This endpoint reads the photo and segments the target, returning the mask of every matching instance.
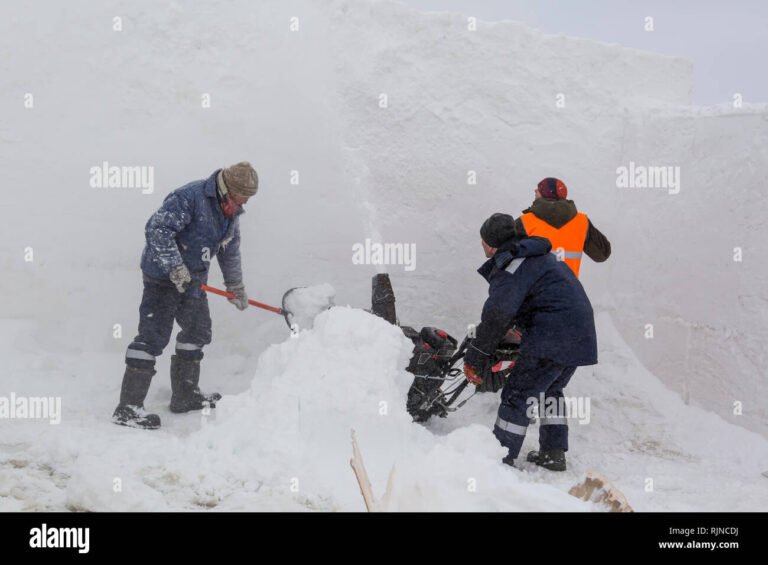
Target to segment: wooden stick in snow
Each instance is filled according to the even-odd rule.
[[[372,512],[376,511],[376,505],[371,486],[363,461],[356,438],[354,428],[351,433],[353,454],[350,463],[355,475],[368,512]]]

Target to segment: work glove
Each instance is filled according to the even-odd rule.
[[[184,293],[187,287],[192,281],[190,273],[186,265],[182,264],[173,269],[170,273],[170,280],[176,287],[179,293]]]
[[[470,343],[467,352],[464,356],[464,374],[469,382],[475,385],[482,384],[488,370],[491,358],[486,352],[482,351]]]
[[[234,298],[229,298],[228,301],[237,307],[241,311],[245,310],[249,305],[248,301],[248,297],[245,291],[243,283],[238,283],[240,284],[226,286],[226,289],[229,293],[234,295]]]
[[[464,358],[464,374],[469,382],[476,385],[481,385],[489,371],[490,365],[490,356],[484,352],[470,344]]]
[[[505,376],[500,372],[494,372],[490,368],[484,376],[483,382],[477,386],[477,392],[496,392],[502,389],[506,382]]]

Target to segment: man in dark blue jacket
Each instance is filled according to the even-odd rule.
[[[241,267],[239,217],[244,211],[242,207],[258,190],[258,174],[246,161],[218,170],[206,179],[192,182],[168,194],[160,208],[148,221],[145,229],[146,243],[141,260],[144,288],[140,311],[139,332],[127,349],[126,366],[121,389],[120,401],[112,417],[116,424],[147,429],[160,428],[159,415],[145,413],[143,405],[151,380],[155,373],[155,362],[169,342],[175,320],[181,329],[176,338],[175,354],[171,358],[171,412],[178,413],[201,409],[207,405],[213,407],[222,396],[217,393],[203,394],[198,387],[203,348],[212,341],[211,322],[206,295],[199,287],[207,282],[211,259],[217,257],[227,290],[236,297],[229,300],[241,311],[249,305],[244,287]]]
[[[492,354],[514,322],[522,332],[523,336],[519,357],[503,389],[494,434],[509,451],[503,462],[512,465],[519,454],[529,421],[528,407],[543,393],[547,407],[556,406],[558,411],[540,409],[539,451],[530,453],[527,459],[551,470],[565,470],[565,452],[568,448],[568,429],[562,392],[578,366],[597,364],[597,347],[592,306],[582,286],[569,267],[551,254],[551,244],[547,239],[536,237],[518,237],[513,216],[496,213],[486,220],[481,229],[482,244],[488,261],[477,271],[489,282],[489,296],[483,308],[481,320],[464,360],[464,371],[469,381],[479,385],[489,374]]]

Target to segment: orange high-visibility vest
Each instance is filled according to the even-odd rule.
[[[558,229],[552,226],[532,213],[522,214],[521,218],[526,231],[529,236],[537,236],[549,239],[552,245],[552,252],[559,260],[563,260],[571,269],[578,278],[582,254],[588,229],[588,219],[585,214],[579,213],[570,221]]]

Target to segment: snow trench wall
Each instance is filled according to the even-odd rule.
[[[678,163],[681,168],[681,191],[674,196],[662,191],[643,197],[636,188],[618,192],[617,208],[625,210],[628,220],[618,234],[616,244],[630,252],[617,256],[611,272],[610,291],[616,323],[641,360],[672,389],[680,393],[686,401],[697,402],[733,422],[766,435],[768,431],[767,397],[768,341],[768,272],[764,260],[763,243],[768,235],[763,189],[768,183],[768,113],[764,106],[739,110],[693,110],[672,115],[644,114],[627,123],[628,141],[624,153],[625,161]],[[644,326],[653,323],[653,339],[646,339]]]
[[[477,31],[468,31],[465,15],[420,14],[392,2],[340,3],[330,24],[336,32],[328,36],[339,56],[336,64],[348,177],[355,182],[365,215],[383,240],[416,242],[419,263],[413,273],[391,268],[403,319],[447,324],[460,333],[477,315],[485,291],[475,270],[483,260],[479,242],[479,226],[490,213],[503,210],[516,215],[531,203],[536,182],[547,175],[565,178],[578,205],[593,216],[595,224],[611,236],[625,221],[614,216],[615,168],[622,161],[628,115],[654,107],[688,103],[693,71],[688,61],[572,38],[546,35],[517,23],[478,24]],[[597,296],[607,277],[606,269],[586,267],[586,279]]]

